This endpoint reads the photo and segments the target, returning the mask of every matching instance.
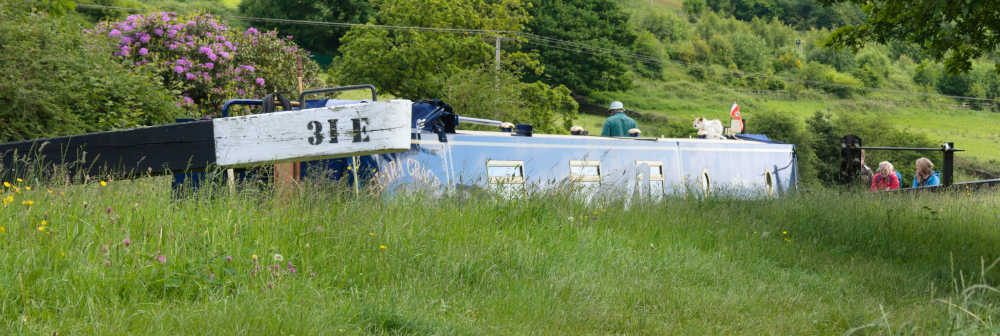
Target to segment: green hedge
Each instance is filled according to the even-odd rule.
[[[2,0],[0,10],[0,107],[0,141],[11,141],[171,122],[180,110],[175,106],[172,92],[161,86],[152,73],[142,68],[129,70],[122,64],[112,59],[109,50],[111,44],[104,40],[88,41],[83,32],[85,21],[74,15],[54,17],[13,1]]]

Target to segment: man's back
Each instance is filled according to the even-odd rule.
[[[619,112],[606,119],[605,123],[604,123],[601,136],[627,136],[628,129],[637,128],[637,123],[623,112]]]

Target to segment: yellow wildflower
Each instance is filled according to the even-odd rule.
[[[42,220],[40,224],[42,226],[47,226],[47,222],[46,220]]]
[[[100,185],[103,187],[107,186],[107,182],[105,181],[100,181]]]
[[[385,250],[387,249],[387,246],[383,245],[381,245],[380,244],[379,249],[384,251]]]
[[[2,234],[6,233],[6,228],[4,226],[0,226],[0,234]]]
[[[61,252],[61,256],[64,257],[66,256],[65,252]]]
[[[36,229],[40,232],[44,232],[46,229],[46,227],[44,226],[40,226]]]
[[[35,203],[31,200],[26,200],[28,201],[23,201],[22,204],[23,205],[31,206]]]
[[[787,231],[782,231],[782,235],[787,235]]]
[[[254,260],[258,260],[258,255],[254,254],[252,256],[253,261]]]
[[[20,183],[21,182],[22,182],[24,181],[20,178],[16,178],[16,181]]]
[[[6,182],[3,182],[4,187],[8,187],[7,188],[11,187],[11,184],[10,183],[5,181]]]
[[[25,190],[27,191],[31,191],[31,187],[29,186],[25,186]]]

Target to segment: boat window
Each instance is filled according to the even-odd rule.
[[[774,188],[773,184],[774,184],[773,180],[774,180],[772,172],[770,170],[766,170],[765,173],[765,188],[767,196],[772,196],[773,194]]]
[[[637,173],[637,181],[643,194],[648,194],[656,198],[658,198],[664,194],[664,188],[663,165],[661,161],[636,161]],[[648,186],[648,190],[642,190]]]
[[[711,190],[711,181],[709,175],[709,173],[706,168],[703,172],[701,179],[702,185],[702,189],[706,197],[710,194]]]
[[[573,184],[589,198],[599,190],[601,181],[600,161],[580,161],[570,160],[570,179]]]
[[[600,175],[600,161],[570,161],[570,176],[573,182],[580,183],[593,183],[600,184],[601,180]]]
[[[510,195],[524,191],[525,178],[523,161],[487,160],[487,170],[488,180],[490,187],[502,193]]]

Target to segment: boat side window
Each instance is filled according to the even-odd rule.
[[[523,161],[491,160],[487,160],[487,174],[489,187],[502,193],[512,195],[523,191],[525,182],[524,165]]]
[[[575,187],[589,198],[600,190],[601,176],[600,161],[582,161],[570,160],[570,179]]]
[[[583,185],[599,185],[601,181],[600,168],[600,161],[580,161],[570,160],[570,178],[575,183]]]
[[[664,187],[663,166],[662,161],[636,161],[637,173],[636,179],[639,184],[648,184],[648,194],[654,197],[658,198],[664,194]],[[642,169],[644,165],[647,169]],[[645,186],[640,185],[640,189]]]

